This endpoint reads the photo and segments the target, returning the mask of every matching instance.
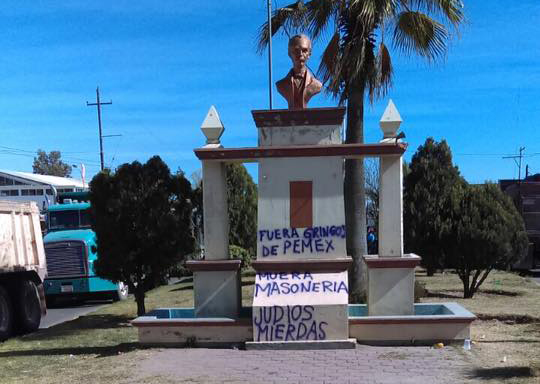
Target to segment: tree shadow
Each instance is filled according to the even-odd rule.
[[[127,353],[139,349],[146,349],[146,347],[142,346],[138,343],[133,342],[131,343],[121,343],[116,345],[110,346],[81,347],[65,348],[36,349],[28,350],[20,350],[0,352],[0,358],[7,357],[20,357],[43,356],[52,356],[71,355],[75,356],[84,355],[96,355],[97,358],[114,356],[123,353]]]
[[[471,379],[474,378],[483,380],[500,379],[525,378],[530,377],[535,377],[536,375],[534,371],[531,367],[519,366],[506,366],[508,367],[486,368],[477,368],[472,371],[470,377]]]
[[[193,283],[193,276],[185,276],[187,277],[182,277],[181,280],[178,281],[171,285],[177,285],[185,283]]]
[[[508,291],[497,289],[485,289],[487,290],[480,289],[478,292],[480,293],[496,295],[514,297],[523,295],[523,293],[521,292],[516,292]]]
[[[188,285],[172,289],[168,292],[175,292],[189,290],[193,290],[194,288],[193,284],[188,284]]]
[[[540,323],[540,318],[535,317],[528,315],[501,314],[494,314],[496,315],[476,313],[476,315],[479,320],[487,321],[491,320],[495,320],[509,324],[525,324]]]
[[[445,298],[459,299],[463,298],[463,294],[455,293],[445,293],[440,291],[436,292],[430,292],[428,291],[425,296],[426,297]]]
[[[104,315],[85,315],[73,320],[56,325],[49,328],[37,330],[39,331],[21,337],[21,340],[26,341],[37,341],[44,340],[56,337],[65,336],[77,332],[90,329],[97,329],[118,328],[131,327],[130,321],[134,318],[128,316],[122,315],[102,314]]]
[[[540,343],[540,340],[536,339],[517,339],[519,340],[513,339],[498,339],[493,340],[481,340],[480,342],[481,344],[498,343],[532,343],[532,344],[536,343]]]
[[[102,298],[104,299],[89,299],[78,297],[61,298],[59,297],[56,298],[52,297],[46,297],[46,301],[47,309],[57,309],[72,308],[79,307],[77,308],[87,307],[110,304],[112,299]]]

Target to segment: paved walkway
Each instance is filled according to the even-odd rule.
[[[468,377],[471,367],[465,355],[459,348],[449,347],[438,349],[427,347],[377,347],[358,345],[355,350],[300,351],[247,351],[231,349],[162,349],[157,351],[141,363],[137,377],[149,379],[153,376],[168,377],[177,383],[311,383],[360,383],[364,384],[377,383],[409,383],[422,384],[471,382]]]

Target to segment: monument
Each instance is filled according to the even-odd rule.
[[[456,304],[414,304],[414,270],[421,260],[419,256],[405,254],[403,248],[402,179],[402,158],[407,146],[399,140],[401,117],[391,100],[380,122],[384,137],[379,143],[361,144],[344,144],[341,135],[345,107],[307,108],[309,100],[320,91],[322,86],[305,65],[311,53],[311,43],[305,35],[290,38],[288,51],[294,65],[286,77],[275,84],[288,103],[288,109],[251,111],[258,133],[258,147],[224,148],[220,142],[224,127],[216,109],[211,106],[201,128],[207,139],[205,146],[194,151],[202,163],[203,177],[204,233],[205,259],[185,263],[194,273],[194,308],[170,308],[158,309],[132,322],[139,330],[139,341],[145,344],[217,345],[241,343],[252,349],[300,349],[355,348],[356,342],[391,343],[463,339],[469,337],[469,327],[475,316]],[[379,255],[364,255],[368,271],[367,306],[348,304],[349,283],[347,271],[353,260],[346,254],[343,188],[343,160],[377,156],[380,160],[379,199]],[[230,259],[225,163],[232,162],[259,162],[257,229],[257,256],[252,265],[256,272],[252,307],[241,307],[240,260]]]

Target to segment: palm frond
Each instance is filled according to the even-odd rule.
[[[313,40],[318,39],[323,31],[325,30],[330,21],[334,20],[337,16],[340,4],[343,0],[312,0],[305,4],[307,11],[306,19],[309,20],[307,31]]]
[[[406,0],[402,3],[408,3],[418,11],[425,11],[428,15],[439,16],[443,16],[445,20],[449,22],[454,27],[458,27],[460,23],[464,20],[464,15],[463,11],[464,5],[462,0]]]
[[[445,27],[425,14],[415,11],[404,11],[397,15],[397,19],[394,30],[393,38],[394,47],[399,50],[408,55],[415,53],[431,61],[444,56],[446,52],[446,42],[448,37],[448,33]]]
[[[306,23],[306,18],[307,10],[304,4],[303,0],[299,0],[299,1],[280,8],[274,11],[271,19],[272,33],[272,37],[280,30],[290,31],[294,32],[304,27]],[[258,32],[257,39],[257,47],[256,49],[259,54],[262,54],[267,46],[269,41],[269,35],[268,22],[264,22],[261,26]]]
[[[340,20],[342,38],[341,43],[340,78],[343,83],[341,98],[342,103],[352,92],[356,92],[360,89],[373,92],[376,86],[376,59],[374,51],[375,47],[376,37],[374,33],[375,27],[358,15],[358,9],[354,9],[350,7],[346,11],[342,13]]]
[[[321,58],[321,61],[317,72],[323,84],[327,84],[327,91],[335,96],[339,91],[339,81],[332,81],[338,78],[338,71],[340,59],[339,51],[340,45],[340,37],[339,32],[335,32],[325,49]]]
[[[392,85],[392,81],[393,69],[392,63],[389,51],[385,44],[382,41],[379,46],[377,57],[376,68],[376,85],[373,93],[369,93],[371,104],[376,99],[381,98],[385,96]]]
[[[380,25],[382,21],[390,15],[394,15],[398,5],[397,0],[351,0],[349,6],[350,12],[356,13],[362,21],[363,25],[375,28]]]

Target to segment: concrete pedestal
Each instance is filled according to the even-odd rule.
[[[411,254],[403,257],[393,258],[374,255],[364,256],[365,261],[368,269],[368,316],[383,316],[414,315],[414,273],[415,267],[420,263],[421,257]]]
[[[241,308],[241,282],[239,270],[241,262],[240,260],[223,260],[219,261],[187,261],[186,266],[193,271],[195,315],[197,317],[206,318],[210,317],[219,318],[237,318]]]

